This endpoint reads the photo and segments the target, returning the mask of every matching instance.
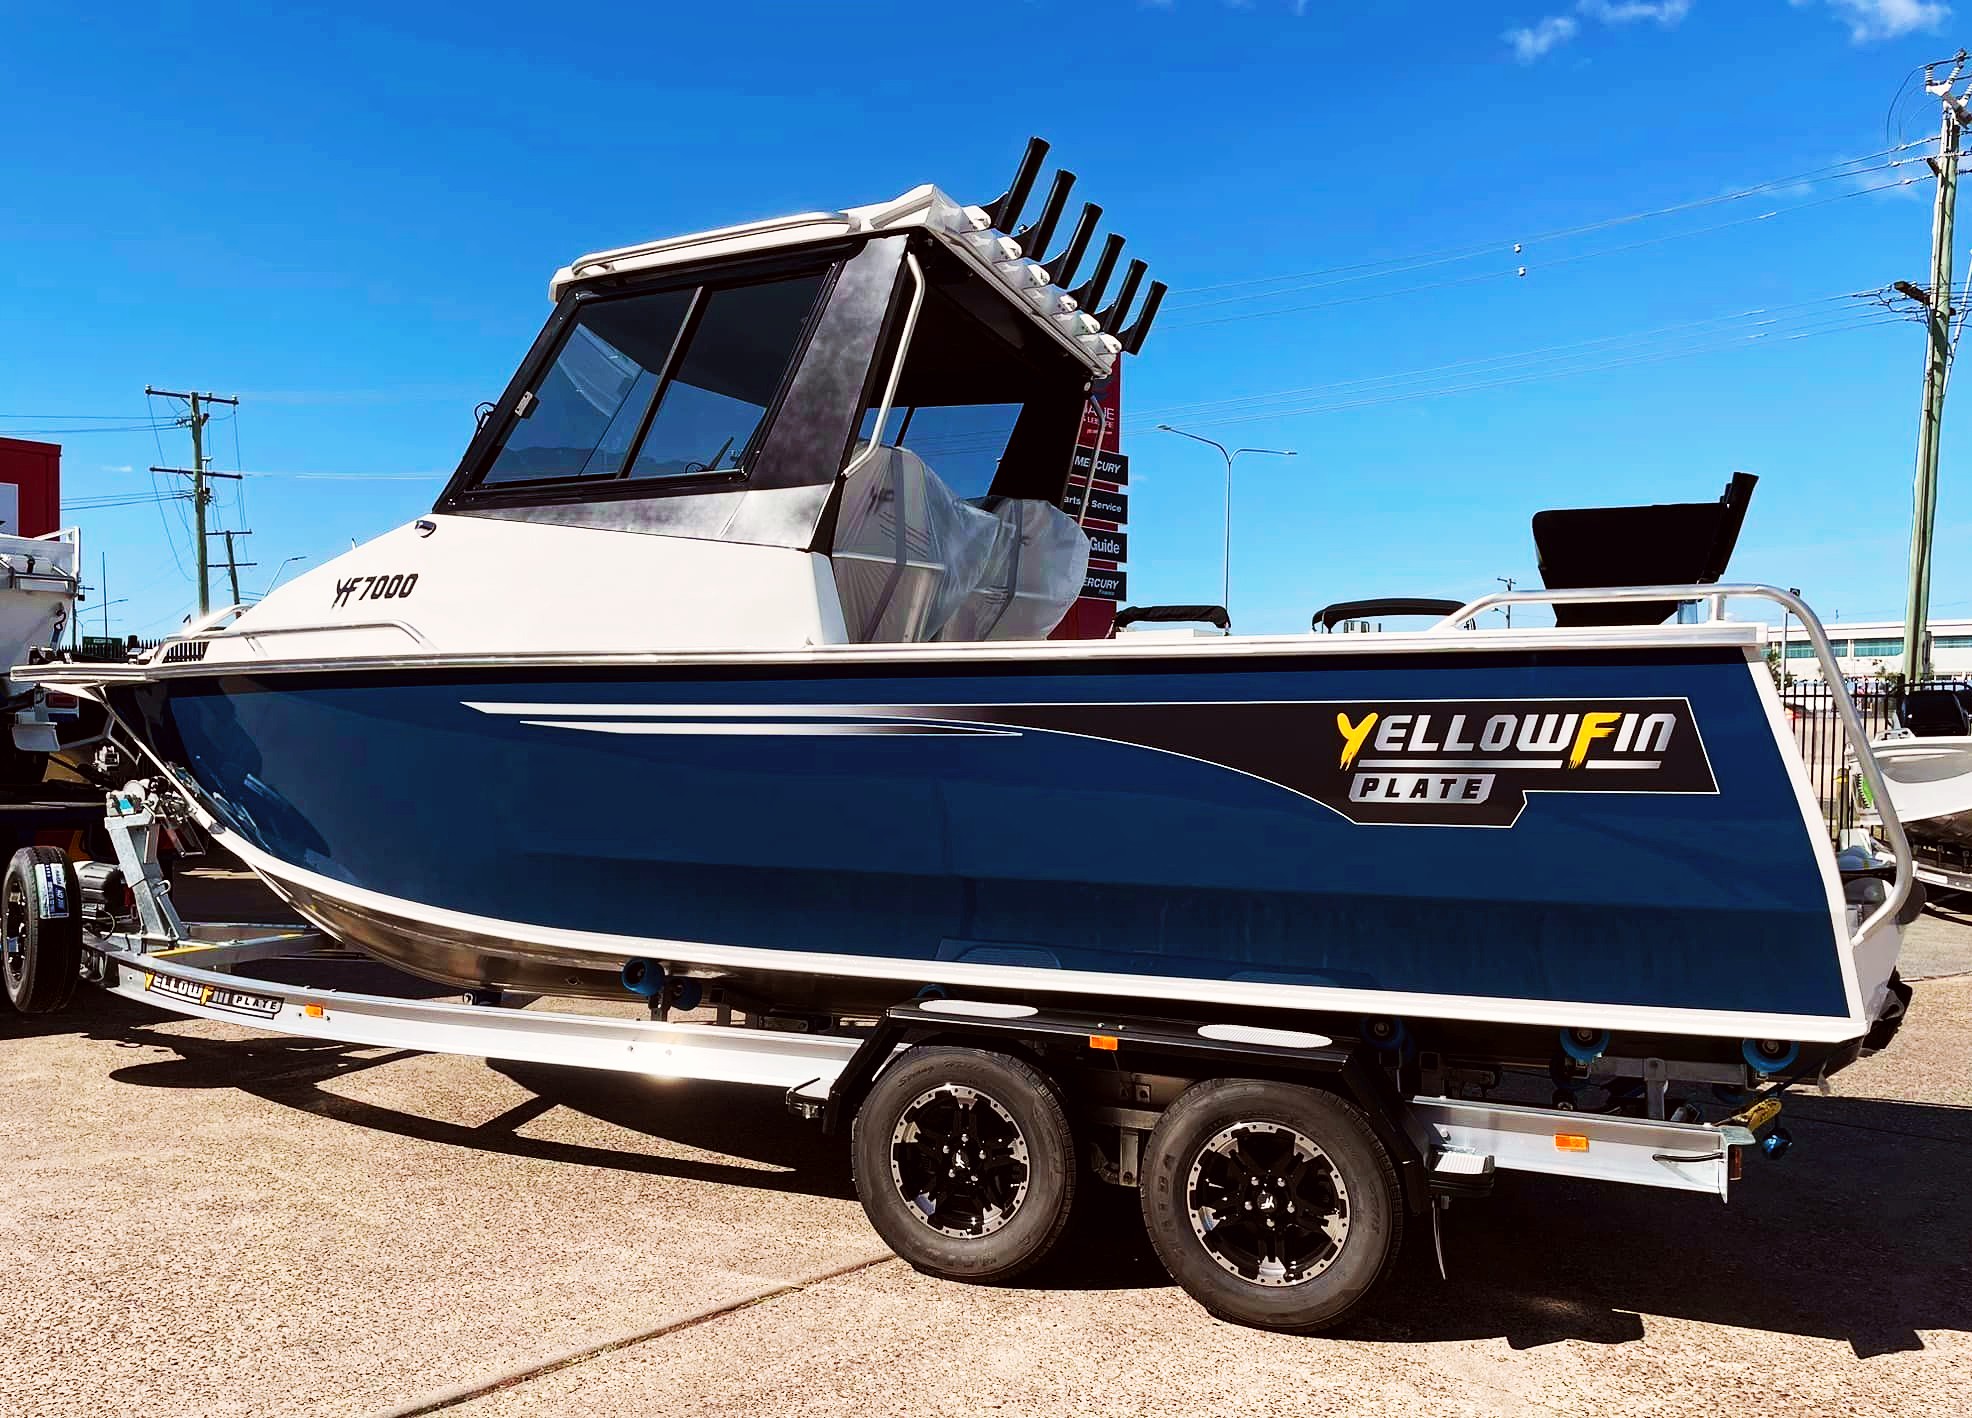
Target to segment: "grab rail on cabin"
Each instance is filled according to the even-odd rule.
[[[1879,809],[1880,823],[1896,862],[1894,881],[1886,900],[1861,920],[1850,938],[1852,947],[1859,945],[1885,920],[1894,919],[1909,897],[1914,881],[1914,855],[1868,741],[1868,737],[1821,621],[1802,599],[1785,589],[1746,582],[1741,584],[1531,590],[1493,593],[1469,602],[1432,627],[1431,633],[1455,631],[1484,611],[1505,605],[1635,601],[1681,602],[1708,601],[1712,620],[1723,619],[1724,602],[1733,598],[1757,598],[1777,603],[1802,623],[1824,676],[1857,763]]]
[[[223,639],[246,641],[250,647],[258,639],[286,635],[321,634],[340,632],[390,630],[400,632],[415,644],[424,645],[430,642],[414,626],[400,619],[389,619],[260,627],[238,626],[219,628],[224,620],[249,608],[246,603],[239,603],[213,612],[179,634],[161,640],[151,648],[158,660],[169,662],[175,657],[169,653],[175,646],[200,644]]]
[[[283,635],[311,634],[352,631],[391,630],[400,632],[417,644],[430,643],[419,631],[407,622],[395,618],[365,621],[259,627],[249,626],[225,629],[208,634],[205,639],[236,638],[248,640]]]

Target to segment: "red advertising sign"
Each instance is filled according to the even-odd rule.
[[[1072,515],[1078,515],[1088,491],[1087,473],[1092,462],[1101,465],[1102,470],[1121,472],[1119,482],[1127,479],[1127,461],[1120,456],[1121,387],[1121,361],[1119,357],[1109,377],[1095,388],[1085,409],[1077,442],[1083,450],[1099,450],[1100,459],[1081,452],[1075,461],[1082,480],[1070,487],[1063,506]],[[1076,600],[1052,634],[1053,639],[1106,639],[1111,634],[1117,602],[1126,592],[1125,574],[1115,568],[1095,565],[1085,582],[1085,594]],[[1112,488],[1104,488],[1099,475],[1088,518],[1120,522],[1127,511],[1127,496]],[[1115,539],[1117,551],[1121,551],[1121,537]]]

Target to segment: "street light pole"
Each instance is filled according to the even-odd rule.
[[[1165,424],[1158,424],[1157,430],[1178,435],[1212,447],[1220,453],[1225,462],[1226,476],[1222,576],[1222,608],[1226,610],[1230,619],[1230,545],[1234,463],[1239,456],[1250,453],[1286,457],[1297,456],[1296,450],[1243,447],[1230,450],[1217,441]]]
[[[286,557],[278,566],[265,591],[261,593],[263,599],[272,590],[283,574],[287,565],[308,559],[305,554]]]

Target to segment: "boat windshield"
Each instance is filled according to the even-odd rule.
[[[825,277],[813,272],[750,284],[667,290],[585,302],[569,322],[553,360],[515,405],[506,437],[472,486],[490,488],[529,484],[664,479],[740,470],[798,348]]]

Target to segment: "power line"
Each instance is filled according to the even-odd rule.
[[[1219,302],[1187,302],[1184,297],[1216,291],[1358,271],[1383,274],[1374,268],[1435,264],[1594,232],[1659,217],[1745,199],[1797,183],[1836,180],[1858,174],[1843,170],[1922,145],[1925,140],[1915,140],[1714,196],[1514,238],[1450,247],[1403,257],[1343,264],[1299,272],[1241,279],[1188,288],[1179,293],[1173,309],[1194,308]]]
[[[149,477],[158,502],[160,524],[175,567],[182,578],[188,575],[178,551],[177,541],[172,531],[170,520],[165,511],[164,503],[168,500],[154,473],[149,473]],[[154,397],[147,388],[146,393],[147,407],[153,418],[152,430],[159,464],[164,463],[160,432],[156,423]],[[181,525],[184,515],[181,507],[180,514]]]
[[[192,515],[195,523],[194,550],[197,567],[196,583],[200,613],[209,611],[209,563],[207,509],[212,499],[207,480],[214,476],[238,479],[239,474],[212,474],[209,469],[210,460],[204,451],[204,431],[211,416],[204,406],[213,405],[238,407],[238,398],[205,393],[158,390],[146,386],[146,397],[158,396],[185,400],[189,408],[189,418],[184,422],[190,433],[193,456],[191,469],[153,467],[150,471],[182,473],[192,479]]]
[[[1284,287],[1280,289],[1195,303],[1182,308],[1188,310],[1258,300],[1371,279],[1379,279],[1489,254],[1504,254],[1504,244],[1496,244],[1459,254],[1428,261],[1397,265],[1393,268],[1314,284]],[[1818,200],[1709,226],[1683,230],[1635,243],[1606,248],[1599,252],[1559,258],[1539,263],[1542,267],[1583,259],[1590,254],[1606,254],[1717,231],[1820,205],[1827,201],[1842,200],[1869,192],[1907,184],[1915,178],[1837,194]],[[1563,236],[1582,234],[1622,225],[1640,218],[1628,217],[1588,225],[1512,243],[1512,253],[1518,256],[1524,246]],[[1913,157],[1841,174],[1845,178],[1862,176],[1872,172],[1895,169],[1924,159]],[[1715,204],[1708,201],[1686,204],[1665,211],[1681,211]]]
[[[1866,187],[1790,207],[1680,232],[1559,257],[1539,263],[1505,267],[1468,276],[1418,284],[1404,284],[1366,294],[1265,310],[1244,312],[1175,323],[1170,329],[1189,329],[1322,310],[1503,279],[1520,277],[1532,272],[1604,256],[1624,253],[1667,242],[1711,233],[1907,185],[1919,179],[1911,178]]]
[[[1287,417],[1534,382],[1563,375],[1667,360],[1884,324],[1906,323],[1909,317],[1882,310],[1871,300],[1878,292],[1854,291],[1670,324],[1643,331],[1621,332],[1527,350],[1466,358],[1418,368],[1274,391],[1159,407],[1134,414],[1131,422],[1180,418],[1212,425]],[[989,451],[1006,440],[1000,433],[955,436],[912,445],[923,454],[962,454]]]
[[[1712,343],[1617,358],[1602,363],[1573,365],[1440,388],[1401,391],[1361,398],[1322,402],[1302,407],[1194,418],[1192,422],[1215,426],[1316,415],[1506,387],[1581,374],[1594,373],[1749,347],[1761,342],[1782,343],[1907,322],[1900,317],[1880,314],[1859,319],[1852,318],[1822,326],[1769,335],[1766,331],[1740,335]]]
[[[146,418],[154,418],[154,414],[143,416],[131,414],[107,415],[92,414],[16,413],[0,413],[0,420],[63,422],[80,422],[99,421],[132,423],[141,421]]]
[[[21,428],[9,427],[0,431],[4,436],[17,437],[62,437],[97,434],[127,433],[145,431],[156,431],[177,426],[172,424],[129,423],[125,424],[104,424],[74,427],[45,427]]]
[[[188,499],[189,493],[132,493],[121,495],[108,495],[65,498],[63,504],[65,510],[99,510],[107,508],[142,505],[166,501]]]
[[[1188,417],[1201,412],[1276,400],[1298,398],[1327,391],[1388,382],[1489,365],[1516,362],[1592,349],[1610,344],[1652,340],[1681,331],[1701,331],[1713,326],[1712,334],[1739,324],[1764,325],[1802,318],[1815,307],[1872,298],[1880,292],[1853,291],[1678,322],[1642,331],[1627,331],[1544,346],[1529,350],[1472,357],[1388,374],[1363,376],[1267,392],[1195,401],[1135,412],[1135,419]]]

